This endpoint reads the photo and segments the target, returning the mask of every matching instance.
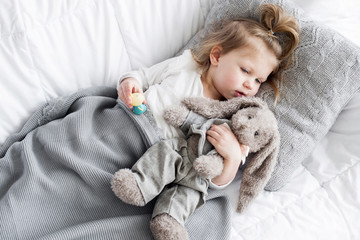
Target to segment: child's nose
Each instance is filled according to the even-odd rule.
[[[244,83],[244,85],[247,89],[251,90],[253,87],[253,85],[251,79],[246,79]]]

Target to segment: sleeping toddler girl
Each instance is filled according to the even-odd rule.
[[[163,111],[171,105],[179,105],[185,97],[194,97],[199,96],[219,100],[226,100],[236,97],[255,96],[263,82],[269,81],[274,89],[277,100],[279,93],[275,81],[280,81],[280,72],[291,63],[293,52],[299,41],[299,27],[294,17],[287,14],[281,7],[270,4],[264,4],[259,7],[260,17],[258,21],[245,18],[233,19],[214,24],[212,30],[203,37],[194,49],[184,51],[182,55],[165,61],[148,68],[143,68],[137,71],[131,72],[121,77],[118,84],[118,97],[131,109],[130,93],[145,93],[145,102],[151,110],[158,126],[162,129],[166,139],[182,136],[181,132],[166,123],[163,117]],[[245,153],[246,147],[239,143],[233,133],[223,125],[213,125],[207,132],[207,139],[224,159],[224,167],[222,173],[211,180],[212,185],[222,187],[226,186],[234,179],[240,164],[240,160]]]

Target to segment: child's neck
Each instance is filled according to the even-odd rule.
[[[204,97],[217,100],[223,100],[223,96],[218,92],[212,82],[211,76],[210,78],[209,76],[208,71],[206,75],[204,72],[201,76],[201,80],[203,88],[203,93]]]

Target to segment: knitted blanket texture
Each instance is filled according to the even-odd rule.
[[[125,204],[114,195],[110,187],[110,178],[120,168],[131,167],[149,147],[161,139],[161,132],[156,126],[150,110],[143,115],[135,115],[119,100],[115,89],[107,87],[93,87],[54,100],[38,109],[25,124],[21,131],[9,137],[0,148],[0,239],[152,239],[149,224],[153,207],[153,202],[141,208]],[[186,225],[191,239],[227,239],[230,235],[230,202],[223,192],[210,192],[207,204],[192,215]]]

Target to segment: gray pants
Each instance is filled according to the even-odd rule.
[[[209,181],[198,176],[192,166],[192,163],[196,157],[188,147],[186,140],[178,138],[161,141],[151,147],[145,153],[136,163],[131,169],[135,174],[137,182],[146,203],[158,196],[153,213],[153,217],[163,213],[166,213],[170,215],[183,225],[191,214],[199,207],[205,203]]]

